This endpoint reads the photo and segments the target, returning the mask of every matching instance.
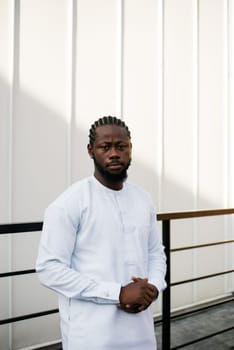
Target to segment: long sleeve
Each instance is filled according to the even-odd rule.
[[[112,190],[104,186],[93,177],[89,177],[74,184],[59,196],[46,210],[36,266],[37,273],[42,284],[58,293],[59,297],[59,307],[61,318],[61,327],[64,349],[91,349],[104,350],[117,349],[152,350],[156,348],[154,327],[151,308],[137,314],[126,313],[117,307],[121,287],[129,283],[132,276],[145,277],[160,290],[164,287],[164,279],[165,263],[162,246],[155,230],[157,226],[151,225],[151,214],[154,210],[152,202],[147,194],[140,188],[125,181],[123,189],[119,191]]]
[[[164,248],[159,237],[157,230],[157,224],[155,215],[154,211],[151,215],[151,226],[149,239],[148,250],[149,254],[148,259],[148,267],[149,275],[148,273],[149,281],[149,282],[156,286],[159,292],[160,292],[166,288],[165,276],[166,272],[166,257],[164,252]]]
[[[80,254],[74,251],[79,227],[79,222],[74,222],[65,209],[54,205],[48,208],[45,213],[43,229],[39,248],[39,252],[36,264],[36,268],[40,282],[44,285],[69,298],[76,298],[104,304],[117,304],[119,301],[119,296],[121,285],[118,283],[110,281],[96,281],[74,269],[72,265],[72,258],[75,253]]]

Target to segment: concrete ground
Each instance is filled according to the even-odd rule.
[[[171,349],[176,348],[183,344],[187,343],[199,338],[205,337],[210,334],[218,332],[222,330],[232,328],[230,331],[223,333],[184,347],[182,349],[189,350],[234,350],[234,301],[232,301],[227,303],[215,306],[204,311],[196,313],[184,318],[173,320],[171,324]],[[161,325],[156,325],[156,334],[158,345],[158,350],[162,350],[161,343],[161,337],[162,329]]]

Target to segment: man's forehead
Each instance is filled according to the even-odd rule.
[[[98,126],[95,131],[96,131],[96,138],[109,138],[115,136],[113,137],[125,138],[123,139],[129,138],[128,132],[127,132],[126,128],[121,126],[115,125],[101,125],[103,126]]]

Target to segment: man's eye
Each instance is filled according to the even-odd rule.
[[[127,146],[125,145],[118,145],[118,147],[116,147],[120,150],[123,150],[127,148]]]
[[[104,145],[100,147],[105,151],[108,151],[110,147],[108,145]]]

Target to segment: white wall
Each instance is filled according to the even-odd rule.
[[[0,0],[0,222],[21,222],[42,220],[45,207],[63,190],[71,183],[92,173],[92,163],[86,153],[89,125],[102,115],[115,115],[124,119],[131,129],[133,141],[133,163],[128,177],[151,192],[159,211],[188,210],[192,209],[233,207],[233,176],[233,141],[234,137],[233,108],[234,92],[233,79],[234,57],[234,8],[232,0],[14,0]],[[1,318],[39,311],[56,307],[57,303],[54,295],[39,285],[36,276],[29,276],[0,280],[1,297],[0,302]],[[232,250],[228,245],[173,254],[172,259],[173,281],[232,268]],[[17,349],[60,338],[57,314],[39,319],[16,323],[11,326],[0,326],[1,349]],[[172,228],[172,247],[232,238],[232,223],[230,218],[214,218],[173,222]],[[40,233],[0,236],[0,264],[2,272],[34,267]],[[173,307],[177,308],[224,295],[233,289],[230,276],[217,278],[173,288],[172,297]],[[155,307],[155,313],[160,311],[159,303]]]

